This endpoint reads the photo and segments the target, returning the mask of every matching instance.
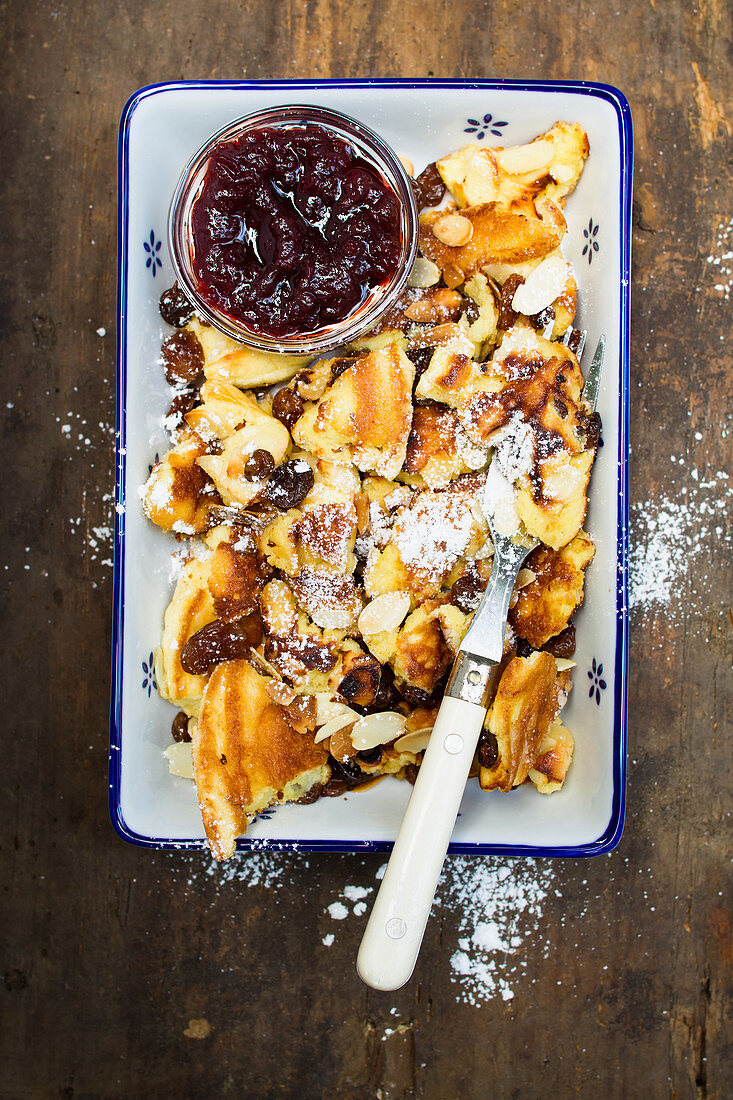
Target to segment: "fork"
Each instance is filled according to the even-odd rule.
[[[367,985],[380,990],[396,990],[408,981],[415,966],[436,889],[489,704],[499,681],[509,603],[519,569],[539,540],[514,540],[498,532],[491,507],[484,507],[494,545],[494,558],[487,588],[455,658],[448,683],[388,865],[364,933],[357,959],[358,974]],[[601,336],[582,395],[587,404],[595,409],[606,338]]]

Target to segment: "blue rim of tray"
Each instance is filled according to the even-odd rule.
[[[565,81],[390,79],[385,78],[334,80],[186,81],[155,83],[142,87],[129,98],[121,115],[118,145],[117,384],[112,655],[109,772],[109,807],[112,824],[121,839],[138,846],[159,849],[206,849],[204,837],[177,839],[145,836],[132,830],[124,819],[121,804],[121,754],[124,579],[124,493],[126,462],[126,288],[130,121],[140,102],[158,93],[181,89],[257,90],[262,88],[304,90],[363,87],[431,89],[552,91],[594,96],[609,102],[615,109],[619,131],[620,159],[619,199],[620,207],[620,268],[619,277],[620,340],[617,538],[616,631],[614,694],[613,790],[611,816],[603,833],[592,842],[573,846],[508,845],[477,843],[450,843],[448,854],[462,854],[547,857],[587,857],[609,852],[619,843],[624,826],[626,783],[628,638],[628,482],[631,218],[633,153],[631,109],[625,95],[613,86],[597,82]],[[264,851],[327,851],[360,853],[390,851],[393,842],[271,839],[244,836],[237,840],[237,849]]]

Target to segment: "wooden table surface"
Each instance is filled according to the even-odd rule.
[[[733,249],[731,7],[725,0],[595,0],[595,4],[386,0],[117,1],[5,0],[3,15],[1,127],[4,548],[2,572],[2,825],[0,1094],[3,1098],[274,1097],[314,1098],[717,1097],[731,1096],[729,989],[732,960],[728,812],[730,793],[730,344]],[[202,853],[153,852],[126,846],[108,821],[106,770],[112,580],[110,527],[114,444],[116,143],[118,116],[129,93],[148,82],[182,78],[375,76],[582,78],[617,84],[631,100],[636,135],[632,367],[632,576],[629,782],[626,833],[614,854],[587,861],[450,860],[414,979],[402,992],[378,995],[359,984],[353,961],[383,857],[245,854],[221,871]]]

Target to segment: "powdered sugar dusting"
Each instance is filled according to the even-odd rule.
[[[476,1007],[499,998],[508,1001],[514,997],[528,978],[528,942],[536,945],[546,897],[559,895],[553,863],[532,859],[510,860],[505,858],[455,856],[446,860],[433,907],[449,912],[457,923],[457,937],[451,944],[445,923],[443,929],[443,948],[458,1003]],[[242,888],[257,888],[291,896],[301,888],[303,874],[310,871],[308,857],[293,852],[261,851],[253,848],[219,864],[199,850],[178,853],[175,874],[182,874],[201,900],[203,884],[213,885],[217,896],[232,887],[240,907]],[[346,882],[322,909],[326,925],[317,931],[320,945],[331,948],[339,935],[347,934],[355,952],[386,864],[376,870],[373,884],[357,885],[351,877],[355,870],[366,869],[363,859],[331,857],[341,863]]]
[[[713,289],[720,293],[725,300],[729,300],[733,286],[733,216],[726,222],[721,222],[716,235],[715,242],[716,251],[707,257],[707,261],[716,280]]]
[[[528,968],[526,942],[529,937],[534,941],[542,917],[544,900],[551,891],[556,892],[555,873],[551,864],[532,859],[510,860],[489,857],[480,859],[459,856],[447,859],[438,887],[434,907],[441,907],[458,915],[458,939],[448,959],[451,980],[456,988],[456,1000],[462,1004],[477,1006],[499,997],[507,1001],[515,996],[515,987],[525,976]],[[349,916],[348,903],[352,904],[352,914],[358,917],[367,913],[371,900],[372,888],[346,886],[335,900],[326,907],[326,913],[340,925]],[[384,864],[376,873],[377,882],[382,879],[385,868]],[[444,937],[444,948],[450,952],[451,946]]]
[[[497,858],[478,859],[458,856],[449,860],[444,869],[438,892],[439,903],[459,913],[458,944],[450,959],[451,980],[458,986],[458,1000],[465,1004],[476,1006],[498,997],[508,1001],[515,996],[515,986],[527,972],[527,953],[524,949],[525,941],[539,926],[542,915],[542,903],[555,884],[555,874],[550,864],[532,859],[508,860]]]
[[[436,584],[448,573],[459,558],[467,552],[477,527],[472,507],[479,482],[474,474],[456,481],[446,490],[426,491],[419,494],[409,506],[399,509],[392,528],[391,538],[408,572]]]
[[[207,879],[214,881],[218,887],[234,883],[247,887],[262,887],[268,889],[278,889],[292,885],[294,873],[308,867],[308,862],[300,857],[295,862],[286,855],[277,852],[251,851],[238,854],[226,861],[219,862],[198,850],[179,854],[179,860],[189,886],[194,886]]]
[[[676,494],[666,494],[631,506],[633,540],[629,561],[629,603],[632,610],[646,618],[664,609],[666,619],[679,620],[685,610],[702,611],[708,606],[709,593],[703,561],[704,554],[713,545],[731,545],[730,501],[733,490],[728,472],[722,471],[704,475],[694,466]],[[672,464],[683,466],[684,460],[672,456]]]

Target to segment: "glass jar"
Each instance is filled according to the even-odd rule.
[[[293,105],[263,110],[234,121],[213,135],[197,152],[183,171],[171,203],[168,228],[170,249],[177,280],[198,313],[208,322],[235,340],[260,350],[302,354],[316,354],[351,342],[373,327],[400,294],[416,256],[418,241],[418,216],[410,179],[398,157],[380,137],[363,124],[338,112],[317,106]],[[366,295],[365,299],[344,318],[313,331],[282,336],[269,335],[251,328],[203,298],[194,266],[192,211],[204,185],[211,154],[219,144],[233,141],[253,129],[294,129],[315,126],[327,131],[354,148],[360,158],[372,167],[392,191],[398,203],[400,241],[399,260],[393,275]]]

